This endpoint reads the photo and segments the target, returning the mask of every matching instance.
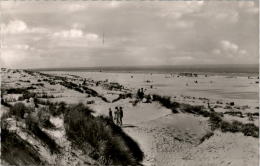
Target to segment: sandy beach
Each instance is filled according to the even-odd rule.
[[[18,87],[23,88],[38,83],[39,79],[43,85],[32,91],[54,96],[47,99],[51,102],[64,102],[70,104],[82,102],[86,104],[95,111],[94,116],[103,115],[108,116],[108,112],[109,108],[123,107],[124,113],[122,129],[137,142],[144,153],[143,165],[150,166],[163,165],[167,166],[178,165],[195,165],[199,166],[220,165],[247,166],[257,165],[258,161],[258,139],[238,133],[223,132],[219,130],[212,131],[208,118],[199,115],[182,112],[175,114],[169,109],[157,102],[146,103],[141,101],[133,106],[133,99],[129,98],[115,100],[122,94],[129,93],[135,95],[139,88],[144,88],[145,94],[155,94],[165,96],[170,96],[172,101],[196,106],[201,105],[207,108],[214,108],[215,112],[223,113],[223,119],[229,122],[235,120],[244,124],[248,123],[252,123],[259,127],[258,116],[254,116],[250,119],[247,113],[254,113],[258,112],[258,90],[257,77],[232,77],[216,75],[207,76],[201,75],[194,77],[181,76],[177,74],[124,73],[84,72],[41,72],[48,75],[36,73],[32,75],[22,71],[14,74],[11,69],[9,72],[2,72],[3,78],[2,86],[6,89],[13,87]],[[57,76],[65,78],[76,84],[81,84],[85,80],[90,88],[96,91],[99,95],[96,97],[87,95],[66,87],[57,83],[61,81],[53,79],[56,84],[45,81],[49,76]],[[62,142],[66,142],[65,135],[57,132],[49,132],[53,137]],[[19,94],[3,95],[4,100],[9,101],[14,98],[18,98]],[[106,85],[113,85],[115,82],[123,86],[119,89],[109,89]],[[241,112],[242,116],[231,115],[225,112],[237,112]],[[52,122],[60,125],[59,120],[54,118]],[[204,137],[210,133],[211,136],[205,140]],[[10,102],[13,105],[16,101],[15,100]],[[1,112],[5,109],[5,107],[1,107]]]

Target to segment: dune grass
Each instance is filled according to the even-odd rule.
[[[22,103],[16,103],[15,105],[10,108],[10,112],[6,113],[6,115],[1,118],[1,122],[2,121],[6,120],[3,118],[7,118],[13,116],[19,121],[21,119],[25,119],[25,123],[27,127],[26,129],[27,131],[32,133],[40,140],[50,148],[51,153],[60,153],[59,148],[55,141],[39,127],[41,126],[47,128],[54,128],[54,125],[50,123],[49,119],[47,118],[43,118],[43,114],[47,114],[47,110],[40,110],[36,116],[32,116],[32,115],[34,111],[32,108],[28,107],[27,107]],[[29,114],[25,117],[25,113]]]
[[[12,107],[11,106],[7,101],[6,103],[1,95],[1,105],[8,107]]]
[[[3,128],[1,130],[1,159],[8,163],[12,165],[44,165],[44,162],[40,160],[40,155],[38,152],[32,145],[25,141],[20,138],[16,133],[12,133],[7,130]]]
[[[67,137],[78,147],[85,151],[85,152],[89,151],[89,148],[86,148],[88,144],[93,147],[93,151],[91,153],[93,158],[97,160],[104,165],[138,165],[143,158],[143,153],[140,149],[137,143],[124,133],[122,129],[114,124],[111,120],[105,117],[101,116],[95,117],[92,115],[93,111],[87,107],[82,104],[77,104],[79,105],[69,106],[68,110],[64,116],[64,120],[66,132]]]
[[[219,129],[223,132],[233,132],[231,133],[241,132],[246,136],[250,136],[254,137],[259,138],[259,127],[256,126],[252,123],[247,123],[245,124],[238,121],[232,121],[231,123],[223,120],[220,115],[221,114],[216,113],[212,113],[210,114],[210,118],[209,120],[211,124],[212,129],[215,130],[215,129]]]
[[[195,106],[187,104],[180,104],[180,107],[183,112],[190,113],[203,116],[204,117],[209,117],[211,112],[210,112],[206,110],[205,110],[204,106]]]
[[[14,115],[17,119],[18,118],[24,119],[24,114],[32,111],[32,109],[28,107],[26,107],[23,103],[19,102],[17,103],[15,103],[10,109],[10,115]]]
[[[27,129],[31,132],[40,140],[46,145],[48,146],[48,148],[52,154],[55,153],[60,153],[60,148],[53,139],[38,126],[40,125],[32,121],[25,121],[27,122],[27,126],[31,126]]]
[[[166,96],[162,96],[154,94],[153,97],[153,101],[157,101],[163,106],[167,108],[172,110],[173,113],[178,113],[177,108],[179,108],[180,104],[176,102],[172,102],[170,97]]]

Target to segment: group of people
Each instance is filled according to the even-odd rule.
[[[116,124],[120,126],[124,125],[123,124],[122,120],[123,118],[123,108],[121,107],[115,107],[114,115],[114,119],[113,116],[113,112],[111,108],[109,108],[109,118]]]
[[[137,95],[136,93],[137,99],[138,99],[144,103],[151,103],[153,100],[153,96],[149,94],[147,95],[144,93],[146,89],[141,88],[137,90]]]
[[[144,95],[144,89],[142,88],[140,89],[138,89],[137,92],[137,96],[139,99],[143,99]]]

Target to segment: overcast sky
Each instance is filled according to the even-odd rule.
[[[143,2],[95,1],[66,2],[58,1],[31,2],[15,1],[1,1],[1,45],[1,67],[13,68],[70,67],[115,66],[156,65],[207,64],[249,64],[258,63],[258,20],[259,6],[258,1],[237,1],[217,2],[201,1],[187,2],[175,1],[153,2],[147,1]]]

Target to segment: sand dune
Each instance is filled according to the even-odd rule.
[[[123,106],[124,113],[122,129],[139,144],[144,153],[143,165],[152,166],[162,165],[167,166],[179,165],[184,166],[189,165],[200,166],[219,165],[250,166],[257,165],[258,157],[258,139],[250,136],[245,136],[241,133],[223,133],[219,130],[212,131],[207,117],[184,112],[173,114],[171,110],[163,106],[158,102],[144,103],[140,101],[134,106],[135,96],[138,88],[145,88],[145,94],[158,94],[164,96],[170,96],[173,101],[193,105],[203,105],[206,109],[213,108],[217,112],[241,112],[242,118],[236,115],[224,114],[223,119],[230,122],[236,120],[244,123],[253,123],[259,127],[258,116],[254,116],[250,119],[247,113],[254,113],[258,112],[258,85],[254,83],[255,79],[247,79],[247,77],[236,77],[228,78],[224,76],[210,76],[206,77],[202,75],[196,77],[180,77],[161,74],[106,73],[70,72],[45,72],[54,78],[39,74],[32,76],[22,71],[19,73],[3,73],[3,89],[29,87],[37,83],[42,83],[43,85],[29,91],[39,94],[45,93],[50,96],[54,96],[50,98],[40,99],[52,102],[59,102],[63,101],[68,104],[72,104],[81,102],[86,105],[95,110],[94,116],[103,115],[107,116],[110,107],[114,111],[116,106]],[[70,144],[65,135],[64,126],[62,118],[51,117],[50,121],[60,130],[43,130],[52,136],[60,146],[68,150],[63,155],[69,157],[71,154]],[[85,78],[87,81],[87,87],[97,94],[93,94],[83,93],[77,90],[66,87],[59,83],[60,79],[55,80],[54,76],[60,76],[64,77],[76,85],[82,84]],[[74,151],[76,157],[64,161],[63,165],[69,164],[84,163],[80,152]],[[123,89],[106,89],[107,83],[116,82],[123,85]],[[19,97],[19,93],[17,97],[5,95],[2,98],[12,105],[16,103]],[[114,102],[121,94],[126,94],[128,93],[132,94],[133,98],[120,99]],[[8,108],[2,106],[1,113],[8,111]],[[206,139],[203,138],[209,134],[211,135]],[[56,84],[50,83],[50,80],[56,82]],[[31,104],[27,102],[21,101],[27,105]],[[49,152],[43,152],[47,157]],[[87,160],[94,163],[91,158]],[[198,84],[193,82],[198,80]],[[32,140],[33,138],[23,138]]]

